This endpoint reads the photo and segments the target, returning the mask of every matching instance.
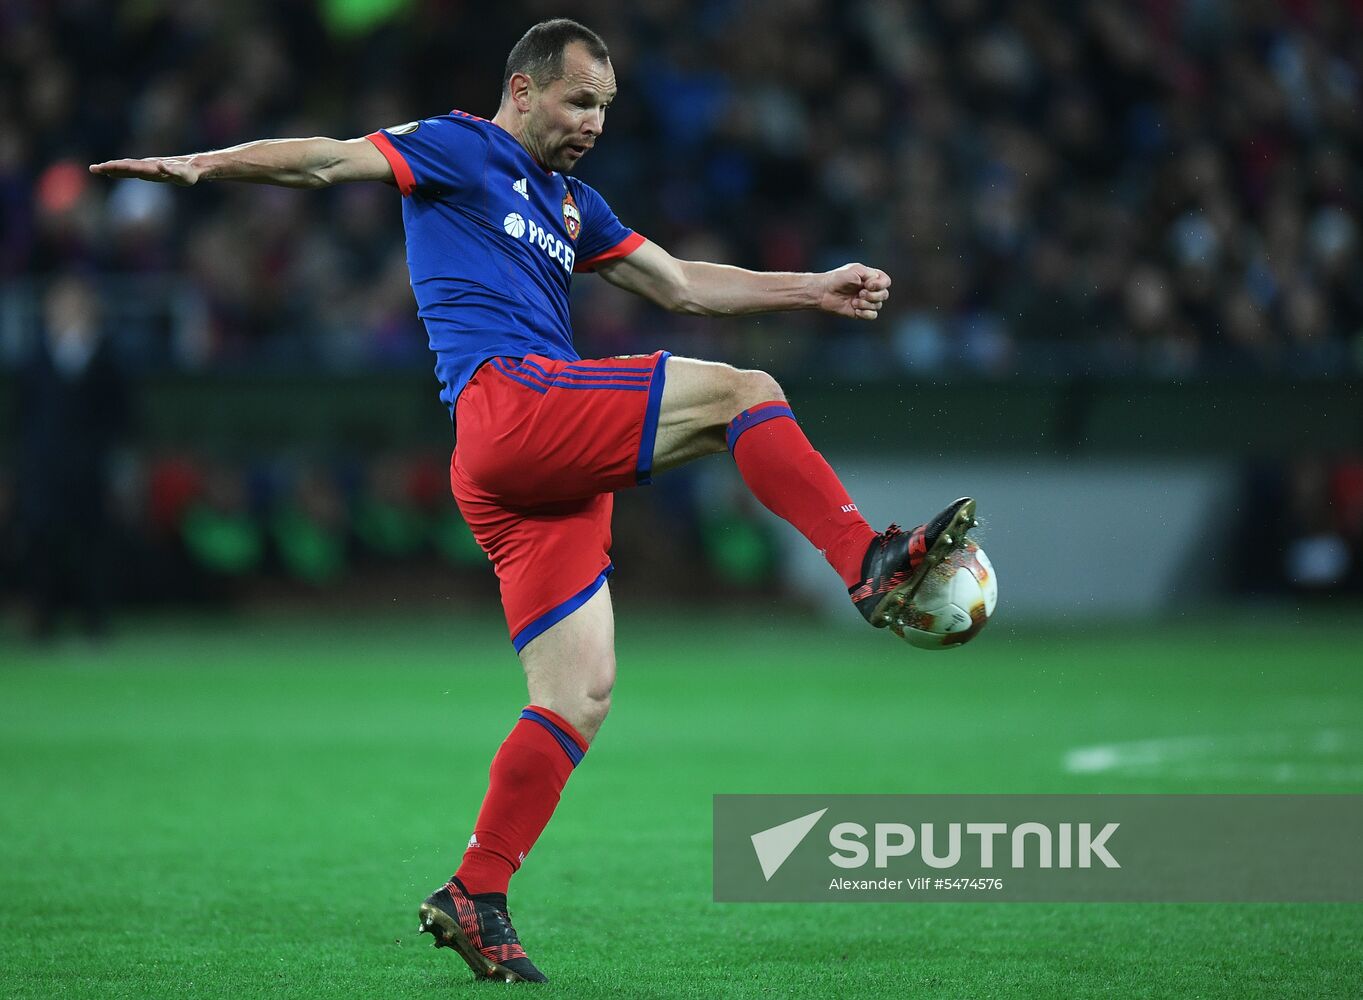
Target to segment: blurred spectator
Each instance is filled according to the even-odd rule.
[[[365,552],[381,559],[399,559],[419,553],[428,541],[430,532],[425,514],[413,501],[406,462],[396,457],[384,457],[373,462],[366,471],[362,488],[352,507],[353,530]]]
[[[19,395],[19,521],[23,537],[24,565],[36,637],[51,636],[61,611],[77,610],[87,634],[99,636],[107,626],[113,531],[111,512],[114,449],[121,443],[128,426],[128,405],[124,379],[113,359],[102,329],[99,302],[87,279],[68,275],[54,282],[44,300],[42,333],[23,372]]]
[[[295,471],[291,485],[272,514],[270,525],[272,539],[284,570],[291,577],[315,586],[322,586],[336,582],[344,571],[348,560],[346,511],[339,487],[335,479],[316,467],[306,466]]]
[[[1318,459],[1303,459],[1294,466],[1288,478],[1289,538],[1285,554],[1284,571],[1289,584],[1298,589],[1326,593],[1338,590],[1350,582],[1363,584],[1363,464],[1352,460],[1329,461]]]
[[[203,573],[210,596],[227,596],[232,591],[230,581],[259,572],[263,566],[265,549],[264,529],[251,511],[245,477],[225,463],[216,463],[204,476],[202,493],[195,499],[187,499],[180,511],[179,529],[185,549],[193,562]],[[174,493],[173,479],[163,483],[163,492]],[[161,474],[168,477],[174,468],[167,468]]]

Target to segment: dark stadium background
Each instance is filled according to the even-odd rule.
[[[1238,536],[1255,571],[1231,584],[1257,590],[1359,588],[1363,508],[1358,372],[1363,360],[1363,275],[1360,254],[1360,32],[1350,4],[990,4],[960,0],[908,10],[895,4],[682,3],[584,4],[576,11],[609,39],[622,87],[602,148],[582,169],[627,223],[678,253],[772,269],[822,269],[857,258],[895,276],[893,307],[873,328],[797,314],[725,323],[670,317],[593,279],[579,280],[573,307],[583,356],[670,350],[770,368],[833,448],[968,460],[973,452],[1119,453],[1131,447],[1245,460]],[[267,136],[352,135],[456,107],[491,115],[508,40],[554,6],[376,2],[5,5],[0,120],[0,385],[5,429],[0,491],[5,600],[13,605],[34,571],[25,506],[48,507],[30,467],[51,452],[40,418],[15,406],[41,336],[44,297],[54,280],[68,276],[92,291],[125,402],[97,406],[110,499],[109,561],[119,564],[118,603],[244,598],[291,579],[304,594],[348,587],[374,563],[459,576],[479,573],[481,558],[456,531],[438,467],[450,441],[407,282],[396,192],[375,184],[308,193],[224,183],[191,190],[88,177],[85,164],[110,157],[196,151]],[[760,519],[744,499],[701,517],[686,475],[624,505],[623,564],[658,516],[690,535],[667,582],[695,590],[766,583],[775,569]],[[1094,415],[1155,393],[1161,405],[1132,411],[1139,434]],[[1286,558],[1301,537],[1316,538],[1319,560]],[[742,534],[741,556],[725,550],[724,531]]]
[[[839,675],[872,699],[921,698],[948,719],[922,739],[951,740],[996,680],[1022,704],[1064,678],[1061,706],[995,730],[1078,744],[1112,735],[1258,739],[1281,706],[1296,735],[1243,757],[1071,786],[1016,744],[982,744],[916,778],[938,791],[1358,791],[1363,785],[1358,662],[1363,539],[1363,10],[1357,2],[1186,0],[1059,2],[738,0],[480,4],[441,0],[38,2],[0,2],[0,687],[9,687],[3,757],[15,781],[3,827],[19,858],[42,855],[34,813],[69,811],[96,761],[136,730],[165,736],[154,750],[195,762],[194,740],[220,724],[199,699],[225,697],[244,747],[313,729],[311,670],[390,670],[404,656],[442,692],[449,659],[502,680],[485,726],[466,736],[471,791],[518,695],[489,570],[447,496],[450,430],[407,283],[397,191],[377,184],[308,192],[222,183],[187,189],[90,177],[87,164],[116,157],[192,152],[270,136],[352,136],[455,108],[491,116],[507,49],[534,20],[570,14],[607,39],[621,89],[599,147],[580,169],[627,224],[679,255],[780,270],[824,269],[859,259],[893,275],[893,299],[875,325],[790,314],[721,322],[667,315],[588,276],[574,283],[574,320],[582,356],[669,350],[770,370],[874,520],[913,519],[960,492],[978,490],[1002,584],[1000,620],[945,670],[851,631],[849,612],[808,582],[824,573],[715,458],[619,499],[613,586],[634,668],[703,730],[713,706],[682,681],[696,664],[725,699],[766,699],[787,650],[792,712],[812,745],[751,752],[767,769],[734,789],[727,757],[699,766],[691,791],[822,791],[843,781],[814,721],[835,697],[817,655],[847,643]],[[1175,990],[1330,993],[1359,971],[1342,958],[1358,917],[1341,908],[1320,925],[1312,913],[1212,919],[1210,966],[1190,952],[1162,969],[1157,950],[1199,933],[1188,912],[1114,918],[1114,942],[1150,933],[1148,967],[1121,966],[1120,947],[1086,953],[1092,988]],[[952,994],[1060,989],[1036,970],[1065,911],[1041,932],[1015,907],[984,931],[955,915],[914,941],[924,949],[980,946],[1024,968],[1021,980],[973,979],[967,963],[901,981],[895,933],[858,914],[888,984]],[[97,985],[98,973],[33,935],[69,865],[50,857],[4,892],[6,926],[27,928],[4,960],[34,994]],[[156,957],[151,902],[124,922],[132,951],[104,942],[126,995],[176,991],[131,970]],[[670,881],[706,947],[705,856]],[[330,690],[322,704],[345,720],[394,673]],[[103,779],[101,794],[126,805],[160,780],[133,767]],[[812,994],[851,986],[791,956],[784,970]],[[1303,725],[1345,734],[1324,771]],[[445,834],[423,843],[421,887],[449,858]],[[793,942],[821,919],[809,908],[769,924]],[[229,992],[222,954],[207,948],[201,986]],[[888,762],[853,790],[909,791]],[[214,664],[201,692],[177,678],[196,663]],[[66,712],[77,708],[114,729],[85,734]],[[368,989],[401,993],[371,962]],[[1275,752],[1299,770],[1274,785]],[[1268,950],[1277,971],[1247,973]],[[735,985],[702,979],[698,996]],[[691,975],[680,952],[666,974]],[[765,644],[773,663],[748,670]]]

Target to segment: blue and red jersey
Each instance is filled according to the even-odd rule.
[[[543,168],[509,133],[490,121],[454,110],[449,114],[378,131],[367,137],[387,158],[401,193],[411,283],[436,361],[436,372],[443,385],[441,396],[453,414],[454,404],[473,372],[488,358],[536,355],[567,361],[580,361],[572,339],[568,296],[572,274],[633,252],[644,238],[623,226],[602,197],[583,181]]]

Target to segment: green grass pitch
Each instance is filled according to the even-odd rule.
[[[620,675],[612,718],[570,784],[558,814],[512,887],[511,908],[530,953],[553,980],[545,993],[564,997],[1100,997],[1363,996],[1363,905],[1056,905],[1050,904],[718,905],[710,901],[710,798],[716,792],[1361,792],[1363,777],[1363,622],[1360,617],[1199,619],[1156,629],[1027,630],[997,621],[970,648],[936,655],[912,650],[886,636],[820,625],[674,616],[621,599]],[[416,937],[415,905],[452,870],[475,815],[489,758],[525,699],[518,667],[495,614],[457,618],[435,611],[427,615],[128,623],[108,649],[0,647],[0,994],[19,997],[444,997],[506,987],[474,983],[461,961]],[[1081,747],[1101,747],[1087,769],[1066,765]]]

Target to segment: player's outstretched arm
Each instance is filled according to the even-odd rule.
[[[185,186],[208,180],[231,180],[303,188],[319,188],[342,182],[368,180],[393,181],[392,170],[383,154],[367,139],[339,140],[326,138],[260,140],[221,150],[178,156],[112,160],[90,166],[90,173],[104,176],[172,183]]]
[[[889,296],[891,278],[882,271],[854,262],[825,273],[760,272],[707,262],[679,260],[654,243],[646,241],[630,254],[598,266],[598,272],[613,284],[640,295],[673,312],[717,316],[801,309],[816,309],[847,317],[873,321]]]

